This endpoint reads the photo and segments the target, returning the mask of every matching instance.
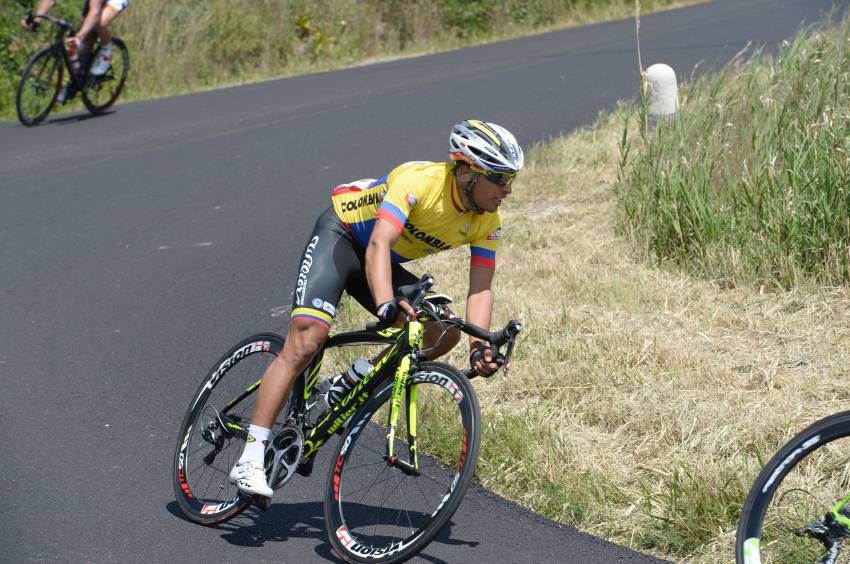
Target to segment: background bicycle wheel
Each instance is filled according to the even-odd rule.
[[[825,554],[825,550],[821,542],[794,534],[826,516],[835,503],[850,493],[850,416],[845,413],[842,421],[832,420],[832,426],[821,426],[817,423],[797,436],[767,463],[755,484],[742,514],[742,522],[739,528],[738,550],[741,551],[746,538],[756,534],[755,529],[766,497],[773,494],[764,511],[759,549],[760,562],[765,563],[812,563]],[[836,562],[850,562],[850,553],[845,548]]]

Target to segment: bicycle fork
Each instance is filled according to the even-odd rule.
[[[397,468],[407,475],[412,476],[419,476],[418,456],[416,448],[416,432],[417,424],[416,411],[417,389],[414,385],[408,388],[407,384],[415,353],[411,352],[401,358],[398,364],[394,380],[388,425],[386,460],[387,464]],[[406,407],[408,439],[409,460],[401,459],[395,452],[395,439],[400,407],[403,397],[406,402]],[[411,351],[415,351],[424,331],[424,325],[416,320],[409,322],[408,342]]]

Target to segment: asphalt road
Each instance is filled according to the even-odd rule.
[[[262,330],[283,330],[299,251],[317,213],[327,206],[332,186],[351,179],[378,176],[405,160],[443,160],[450,125],[469,116],[507,125],[526,146],[592,122],[599,111],[635,94],[637,84],[633,22],[626,20],[416,58],[117,107],[108,115],[60,117],[32,130],[13,124],[0,125],[0,404],[2,416],[0,561],[111,562],[314,562],[332,558],[323,531],[320,493],[324,470],[281,491],[268,514],[249,513],[220,528],[202,528],[180,519],[173,501],[170,470],[178,425],[201,375],[222,352],[241,337]],[[725,0],[642,18],[643,63],[667,62],[683,77],[725,61],[751,41],[770,47],[793,35],[802,21],[813,22],[834,2],[825,0]],[[420,562],[648,562],[653,560],[542,519],[477,487],[472,489],[446,532],[423,552]]]

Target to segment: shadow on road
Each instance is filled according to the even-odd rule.
[[[221,538],[232,545],[247,547],[262,547],[267,542],[283,542],[296,538],[315,539],[318,544],[315,548],[316,555],[331,561],[341,561],[333,551],[327,539],[325,528],[323,503],[317,502],[306,503],[280,503],[272,504],[268,511],[264,512],[252,507],[230,521],[211,528],[222,531]],[[434,550],[436,545],[474,547],[479,545],[479,541],[470,541],[451,537],[454,521],[449,522],[417,558],[436,564],[449,564],[445,560],[430,555]],[[176,502],[171,501],[166,507],[169,513],[186,521]]]
[[[51,124],[66,125],[72,123],[80,122],[95,118],[98,118],[113,114],[115,113],[114,109],[96,114],[92,114],[88,112],[84,113],[78,113],[55,118],[48,119],[47,123]]]

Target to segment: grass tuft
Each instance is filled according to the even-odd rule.
[[[660,124],[651,136],[642,136],[640,154],[620,168],[618,232],[631,238],[657,263],[675,265],[730,286],[743,283],[790,289],[808,278],[818,284],[844,284],[850,281],[850,120],[850,50],[848,44],[850,25],[847,20],[836,26],[815,28],[784,45],[776,59],[757,53],[747,62],[729,65],[722,73],[702,78],[683,89],[683,106],[673,122]],[[628,135],[624,128],[622,159],[627,161]]]

